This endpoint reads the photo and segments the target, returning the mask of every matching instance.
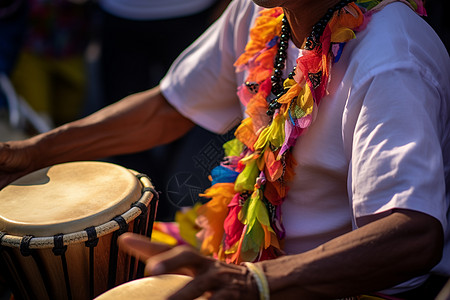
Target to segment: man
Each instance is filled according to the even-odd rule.
[[[245,188],[238,196],[240,208],[257,198],[261,186],[265,186],[264,198],[273,177],[286,179],[289,165],[283,157],[293,155],[297,161],[296,174],[289,182],[290,189],[281,205],[284,227],[264,224],[265,236],[271,238],[285,229],[285,237],[261,248],[255,260],[262,259],[263,249],[277,249],[282,241],[287,255],[245,266],[227,264],[205,257],[185,248],[167,249],[132,236],[123,236],[121,243],[144,260],[163,251],[147,261],[148,272],[155,275],[187,267],[196,278],[175,295],[173,299],[192,299],[208,291],[215,299],[232,299],[266,297],[279,298],[330,299],[376,292],[382,290],[384,294],[397,295],[423,287],[430,271],[449,276],[448,220],[449,120],[449,57],[433,32],[410,8],[411,3],[383,1],[376,11],[365,14],[368,24],[362,23],[360,9],[354,5],[332,0],[254,1],[264,7],[281,6],[291,29],[289,46],[286,50],[285,66],[273,66],[275,75],[285,68],[284,80],[297,62],[297,67],[287,82],[285,96],[268,96],[264,113],[268,112],[269,123],[258,128],[256,142],[244,148],[245,155],[239,168],[253,160],[262,165],[251,198]],[[235,96],[236,87],[247,81],[248,92],[259,94],[265,81],[248,81],[252,71],[236,74],[233,64],[246,49],[248,33],[261,9],[247,0],[233,2],[218,22],[211,28],[177,60],[159,88],[133,95],[86,118],[25,141],[3,144],[0,153],[2,169],[1,186],[22,175],[40,167],[71,160],[92,159],[127,152],[138,151],[176,139],[192,127],[192,120],[208,129],[221,132],[235,125],[242,108]],[[283,161],[282,172],[267,170],[268,162],[255,161],[260,157],[270,157],[270,151],[282,151],[286,138],[276,149],[274,140],[265,148],[258,141],[282,117],[300,128],[296,145],[290,145],[282,158],[271,162]],[[323,49],[325,57],[314,61],[323,67],[318,71],[302,73],[300,62],[313,51]],[[282,18],[271,10],[267,20],[278,22]],[[325,43],[335,39],[331,57]],[[266,119],[261,115],[252,119],[253,125]],[[365,28],[352,40],[352,31]],[[273,43],[263,43],[263,48],[270,51]],[[277,86],[278,77],[265,79]],[[228,253],[247,254],[252,251],[238,253],[228,247]],[[327,67],[332,57],[335,62],[331,70]],[[271,221],[282,221],[275,215],[271,214]],[[294,91],[298,92],[293,98],[285,99]],[[253,116],[254,112],[247,107],[247,114]],[[290,137],[298,128],[291,128]]]

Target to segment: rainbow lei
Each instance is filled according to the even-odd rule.
[[[202,239],[201,252],[235,264],[245,261],[256,261],[274,258],[280,255],[285,232],[281,217],[281,206],[294,176],[295,162],[292,151],[298,137],[302,135],[313,122],[321,99],[326,95],[330,71],[333,62],[338,61],[346,42],[356,37],[354,32],[364,28],[369,16],[383,0],[358,0],[335,12],[320,38],[320,46],[310,50],[301,50],[293,78],[286,79],[283,85],[287,92],[277,100],[281,105],[271,117],[266,114],[271,88],[271,77],[274,67],[274,58],[277,52],[283,14],[282,8],[265,9],[261,12],[250,32],[250,39],[243,54],[239,57],[235,64],[237,72],[248,70],[248,76],[245,84],[238,88],[238,95],[241,101],[246,107],[247,118],[242,121],[235,133],[236,138],[224,144],[225,158],[221,165],[212,170],[212,186],[200,195],[212,199],[198,209],[198,225],[204,229],[198,235]],[[424,11],[421,0],[410,0],[409,4],[419,12]],[[384,0],[385,3],[393,0]]]

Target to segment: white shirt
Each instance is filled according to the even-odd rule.
[[[285,247],[288,253],[297,253],[311,249],[358,226],[362,217],[380,213],[396,208],[402,208],[421,211],[440,220],[446,235],[446,244],[442,261],[433,270],[438,273],[450,275],[450,231],[447,224],[449,219],[450,165],[450,60],[447,52],[432,29],[408,7],[401,3],[392,3],[374,15],[367,28],[358,34],[356,39],[347,43],[340,61],[333,66],[329,88],[330,94],[322,99],[316,120],[304,135],[300,137],[293,152],[298,163],[295,180],[282,207],[283,219],[287,234]],[[238,0],[233,2],[219,21],[179,57],[161,83],[163,93],[172,105],[188,118],[211,131],[222,132],[235,126],[242,117],[242,108],[236,96],[236,88],[244,81],[246,73],[235,73],[233,63],[243,51],[248,39],[248,33],[259,10],[250,0]],[[418,278],[387,292],[396,293],[420,284],[424,278]],[[288,54],[287,73],[291,70],[299,52],[291,46]]]

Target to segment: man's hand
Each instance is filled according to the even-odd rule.
[[[178,300],[189,299],[194,299],[201,296],[205,293],[210,295],[209,299],[258,299],[258,293],[256,284],[246,268],[242,266],[228,264],[203,256],[189,246],[179,246],[172,248],[168,246],[151,242],[148,238],[134,234],[126,233],[119,238],[119,245],[128,252],[146,263],[145,273],[149,275],[159,275],[167,273],[174,273],[188,275],[195,277],[188,284],[169,298]]]
[[[36,170],[37,166],[35,159],[32,153],[33,152],[32,147],[29,147],[29,140],[22,141],[16,141],[4,143],[0,143],[0,190],[6,186],[10,183],[19,178],[32,171]]]

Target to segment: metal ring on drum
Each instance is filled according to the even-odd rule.
[[[17,180],[0,191],[0,273],[8,280],[15,299],[90,299],[120,284],[143,276],[144,265],[119,250],[117,244],[117,237],[124,232],[130,231],[150,237],[157,206],[157,195],[148,177],[114,164],[102,162],[73,162],[53,166],[36,171]]]

